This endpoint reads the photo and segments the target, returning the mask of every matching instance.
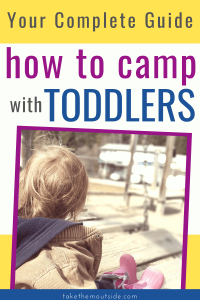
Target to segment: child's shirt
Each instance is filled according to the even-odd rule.
[[[97,229],[83,226],[84,225],[75,225],[68,227],[58,234],[32,256],[27,261],[16,269],[15,288],[20,289],[97,289],[94,281],[98,271],[102,253],[102,234]]]

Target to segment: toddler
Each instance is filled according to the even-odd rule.
[[[43,146],[34,152],[20,176],[17,239],[16,264],[16,274],[15,287],[18,289],[71,289],[122,288],[126,289],[157,288],[161,288],[164,279],[161,273],[151,268],[147,268],[142,278],[138,283],[136,275],[136,266],[133,256],[126,254],[120,258],[120,266],[118,270],[103,274],[99,281],[95,281],[101,259],[102,251],[102,234],[97,229],[83,226],[83,224],[76,222],[76,218],[83,208],[85,204],[88,186],[88,179],[86,171],[80,159],[69,149],[63,146],[53,145]]]

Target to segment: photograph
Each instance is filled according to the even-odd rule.
[[[200,287],[199,275],[200,265],[200,203],[199,198],[200,140],[199,135],[200,113],[200,16],[200,0],[182,1],[118,1],[114,0],[38,1],[11,0],[1,1],[0,18],[1,29],[0,42],[1,122],[0,131],[1,140],[0,171],[1,195],[0,220],[0,300],[144,300],[148,299],[159,300],[183,298],[199,299]]]
[[[185,279],[185,269],[187,250],[187,234],[188,220],[184,220],[184,213],[188,208],[188,201],[185,197],[185,185],[189,175],[187,168],[187,154],[188,144],[187,135],[156,132],[145,132],[123,131],[43,128],[19,127],[17,139],[17,161],[16,166],[18,182],[17,211],[17,222],[16,237],[17,243],[16,254],[15,289],[180,289]]]

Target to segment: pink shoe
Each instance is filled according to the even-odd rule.
[[[136,272],[137,268],[134,258],[130,255],[129,254],[125,254],[120,257],[120,267],[116,270],[111,272],[107,272],[105,273],[101,276],[101,280],[112,280],[114,285],[115,290],[116,289],[120,289],[124,288],[124,284],[128,284],[130,285],[137,282]]]
[[[164,275],[158,270],[152,267],[148,267],[144,272],[141,278],[141,280],[134,284],[133,285],[127,284],[124,285],[125,289],[161,289],[162,286],[164,282]]]

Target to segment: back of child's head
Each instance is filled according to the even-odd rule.
[[[88,179],[86,171],[80,159],[69,149],[63,146],[55,145],[46,145],[35,151],[27,163],[20,175],[19,194],[19,207],[18,214],[23,218],[44,217],[49,218],[74,219],[80,212],[84,206],[88,187]]]

